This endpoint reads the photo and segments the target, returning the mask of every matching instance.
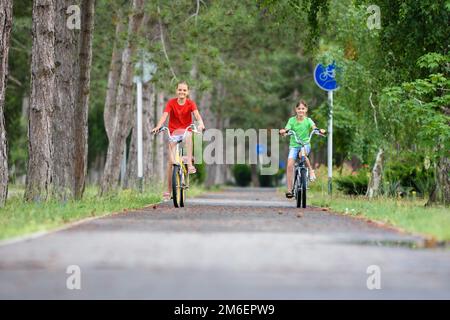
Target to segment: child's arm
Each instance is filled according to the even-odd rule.
[[[196,119],[199,123],[198,129],[200,130],[198,131],[202,131],[205,130],[205,127],[201,116],[198,110],[194,110],[193,112]]]
[[[163,112],[163,114],[156,127],[152,129],[151,133],[155,133],[160,129],[167,119],[168,115],[168,112]]]
[[[319,131],[321,134],[325,134],[326,132],[327,131],[323,129],[319,129]],[[315,130],[319,128],[315,125],[314,121],[313,123],[312,130]]]

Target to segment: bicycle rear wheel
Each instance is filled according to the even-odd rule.
[[[300,187],[302,195],[302,208],[306,208],[306,204],[307,200],[306,198],[307,188],[306,182],[307,184],[306,177],[306,170],[301,170],[301,180],[300,178],[301,184],[300,182],[301,187]]]
[[[181,178],[180,167],[179,165],[175,165],[173,166],[172,175],[172,190],[173,200],[174,206],[178,208],[181,205],[182,201],[182,197]]]

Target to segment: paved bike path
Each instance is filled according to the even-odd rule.
[[[283,199],[274,189],[231,188],[217,193],[208,193],[198,198],[190,199],[186,208],[176,210],[170,202],[136,211],[123,213],[91,221],[35,239],[0,247],[0,299],[7,299],[227,299],[416,299],[450,299],[450,250],[444,248],[414,249],[409,247],[423,242],[423,238],[380,227],[365,221],[323,211],[317,208],[297,209],[294,202]],[[69,265],[78,265],[81,271],[81,290],[68,290],[66,284],[69,275],[66,271]],[[379,267],[381,289],[368,290],[368,266]]]

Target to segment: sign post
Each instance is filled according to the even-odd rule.
[[[142,114],[142,104],[143,98],[142,93],[143,83],[145,83],[152,79],[153,75],[156,71],[157,67],[155,63],[151,62],[151,58],[150,54],[146,53],[142,53],[140,61],[136,64],[135,68],[135,72],[137,75],[133,77],[133,82],[136,83],[137,89],[137,110],[136,123],[137,135],[136,133],[137,141],[136,140],[137,148],[137,175],[139,187],[139,191],[142,192],[143,182],[143,137]]]
[[[329,118],[328,123],[327,156],[328,178],[328,194],[331,195],[332,193],[332,168],[333,146],[333,91],[339,88],[338,87],[335,77],[336,73],[336,67],[334,62],[326,67],[321,64],[317,64],[314,73],[314,79],[317,85],[323,90],[328,91]]]

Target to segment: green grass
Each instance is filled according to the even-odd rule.
[[[370,200],[362,196],[346,196],[335,192],[331,198],[326,193],[318,192],[311,192],[308,196],[311,205],[330,208],[332,211],[357,216],[361,216],[397,227],[409,232],[421,234],[434,237],[440,241],[450,241],[450,209],[443,206],[424,207],[426,200],[396,199],[385,197]]]
[[[370,200],[364,196],[347,196],[336,190],[335,182],[333,185],[333,197],[328,196],[327,172],[325,167],[321,167],[316,173],[318,179],[313,183],[309,183],[308,199],[310,205],[329,208],[334,212],[356,216],[360,216],[396,227],[412,233],[420,234],[433,237],[439,241],[450,241],[450,208],[442,206],[425,207],[426,199],[411,199],[381,197]],[[334,178],[351,174],[349,169],[338,170],[334,167],[333,174]],[[278,189],[284,194],[286,187]]]
[[[125,209],[129,210],[142,208],[148,205],[160,202],[162,197],[162,188],[156,187],[141,193],[131,190],[122,190],[117,194],[101,198],[97,196],[97,188],[93,187],[88,187],[85,193],[84,198],[80,201],[70,201],[63,203],[52,201],[40,203],[27,203],[23,201],[23,188],[15,186],[11,186],[5,207],[0,208],[0,239],[4,239],[36,232],[50,230],[63,226],[65,224],[77,221],[85,218],[102,216],[122,211]],[[188,197],[192,197],[200,194],[205,190],[197,186],[191,186]]]

